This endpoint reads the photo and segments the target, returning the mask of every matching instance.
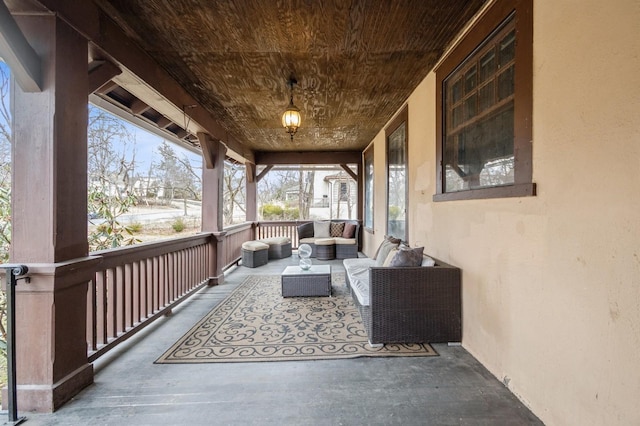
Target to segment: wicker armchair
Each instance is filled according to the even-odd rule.
[[[369,306],[361,305],[351,288],[353,299],[359,310],[371,344],[398,343],[419,343],[460,342],[462,335],[461,282],[461,270],[436,259],[436,265],[432,267],[370,267],[369,272]]]

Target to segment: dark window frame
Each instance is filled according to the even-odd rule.
[[[436,193],[433,197],[433,201],[441,201],[532,196],[536,195],[536,185],[532,181],[532,120],[533,54],[533,0],[504,0],[495,4],[487,10],[460,42],[436,69],[436,97],[438,104],[436,111],[436,140],[437,182]],[[445,192],[445,184],[443,150],[445,138],[444,107],[445,103],[444,82],[455,70],[465,66],[466,62],[495,30],[514,13],[516,32],[514,122],[514,184],[452,192]]]
[[[375,176],[374,161],[374,146],[372,145],[364,151],[363,155],[364,185],[363,204],[364,216],[363,221],[364,229],[371,232],[373,231],[375,222],[374,217],[375,206],[374,202],[375,198],[374,187]],[[370,182],[371,190],[367,191],[368,180],[367,179],[367,165],[369,161],[373,170]],[[370,224],[366,222],[370,217]],[[369,196],[371,199],[367,200]]]
[[[403,123],[405,127],[405,133],[404,148],[406,156],[405,165],[405,196],[404,194],[405,208],[404,215],[405,219],[404,224],[405,230],[404,241],[408,241],[409,231],[409,216],[408,218],[409,206],[409,160],[408,155],[409,139],[408,106],[405,105],[403,108],[385,129],[385,145],[386,167],[385,193],[386,197],[386,220],[385,226],[386,234],[390,236],[389,225],[389,176],[389,138]]]

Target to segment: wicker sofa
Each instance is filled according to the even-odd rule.
[[[318,247],[315,241],[321,237],[324,248],[329,242],[336,259],[358,258],[360,226],[359,221],[351,220],[331,220],[330,223],[336,223],[352,224],[354,230],[353,235],[348,238],[341,236],[329,237],[323,236],[319,237],[314,235],[314,222],[303,223],[297,227],[298,236],[300,244],[307,244],[311,246],[312,252],[311,257],[318,257]],[[329,238],[333,241],[328,241]]]
[[[354,301],[359,310],[368,335],[370,344],[460,342],[462,335],[461,300],[461,270],[436,259],[430,263],[436,262],[434,266],[403,267],[378,267],[372,258],[344,259],[347,281]]]

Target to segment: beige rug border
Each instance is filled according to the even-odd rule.
[[[252,275],[248,277],[210,310],[174,343],[156,360],[153,364],[192,364],[225,363],[269,362],[298,361],[307,361],[352,359],[364,357],[376,358],[393,357],[430,357],[439,356],[438,352],[428,343],[414,344],[387,344],[382,347],[372,347],[366,342],[354,342],[363,352],[347,354],[297,355],[282,357],[284,356],[261,357],[243,359],[235,358],[212,358],[190,359],[173,359],[169,356],[187,340],[190,335],[199,329],[202,324],[206,322],[210,315],[230,299],[238,292],[242,291],[244,286],[250,281],[264,279],[279,278],[279,275]],[[332,277],[332,284],[338,276],[344,277],[344,273],[334,273]],[[281,344],[281,346],[297,347],[299,344]],[[413,350],[413,352],[406,351]]]

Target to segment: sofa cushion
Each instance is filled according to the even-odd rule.
[[[370,302],[369,293],[369,268],[364,269],[358,269],[354,271],[350,271],[349,276],[350,285],[359,303],[364,306],[369,306]]]
[[[398,244],[395,244],[385,239],[381,245],[378,251],[378,253],[376,257],[376,265],[378,266],[382,266],[388,255],[391,250],[398,247]]]
[[[426,267],[431,267],[435,266],[435,260],[430,257],[426,255],[423,255],[421,266]]]
[[[297,227],[298,235],[299,239],[301,240],[307,238],[313,238],[314,236],[314,223],[312,222],[308,222]]]
[[[300,244],[315,244],[315,240],[317,240],[313,237],[310,237],[306,238],[301,238],[299,241]]]
[[[348,238],[336,237],[335,239],[334,237],[335,243],[335,244],[340,245],[355,245],[356,243],[356,239],[354,238]]]
[[[330,225],[330,237],[342,237],[345,225],[345,223],[343,222],[331,222]]]
[[[330,232],[330,222],[328,221],[316,221],[313,223],[314,227],[314,232],[313,236],[316,238],[329,238],[331,237]]]
[[[343,232],[342,237],[345,238],[353,238],[355,237],[356,225],[355,223],[348,222],[346,223],[345,223]]]
[[[291,239],[288,237],[273,237],[269,238],[261,239],[259,241],[265,243],[269,245],[281,245],[289,243],[291,243]]]
[[[401,242],[401,240],[392,236],[386,235],[385,235],[383,240],[376,250],[373,257],[374,259],[378,257],[377,256],[383,243],[386,241],[388,241],[396,244],[400,244]]]
[[[424,247],[412,248],[407,248],[401,247],[394,256],[391,260],[389,266],[392,267],[415,267],[420,266],[422,262],[423,256]]]
[[[391,262],[397,253],[399,249],[395,248],[390,251],[389,252],[382,265],[380,266],[386,267],[390,266]]]
[[[242,243],[242,249],[246,250],[247,251],[254,251],[265,250],[269,248],[269,245],[265,243],[258,241],[247,241]]]
[[[324,246],[333,245],[335,244],[335,240],[332,238],[315,238],[315,245],[318,246]]]

